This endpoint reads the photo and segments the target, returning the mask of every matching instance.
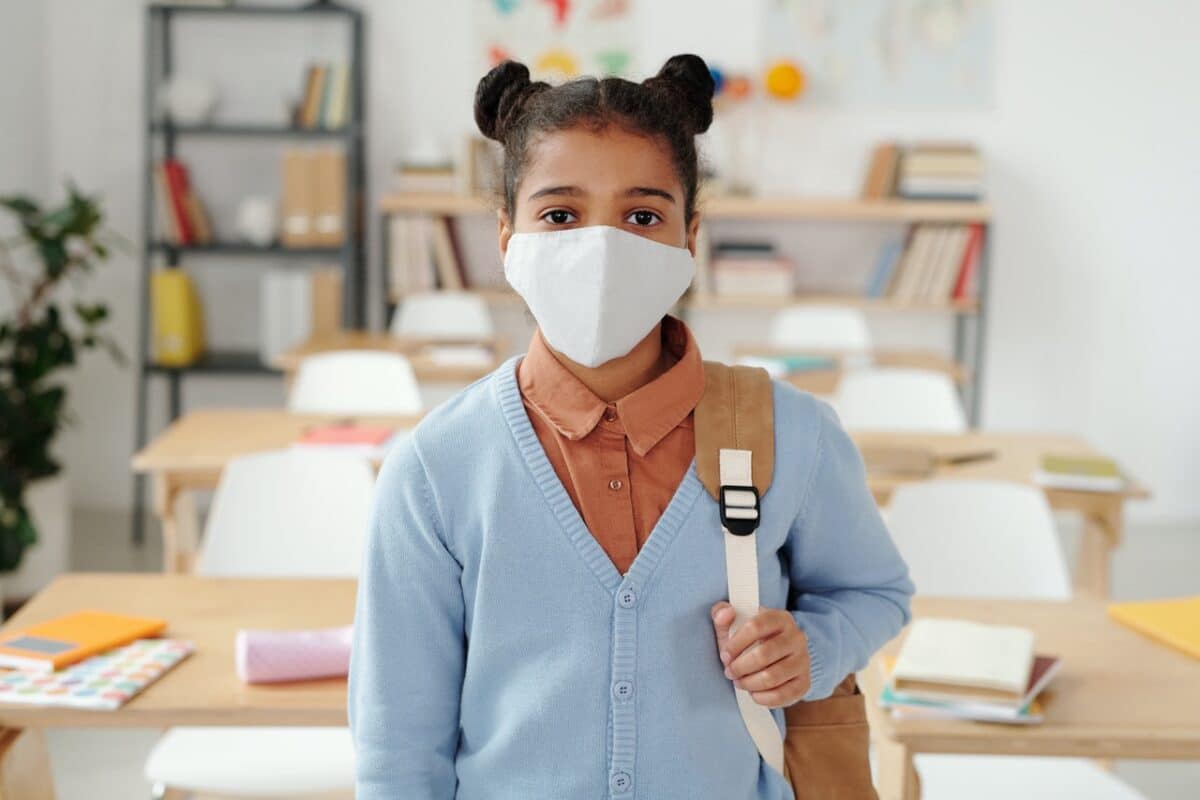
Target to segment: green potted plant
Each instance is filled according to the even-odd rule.
[[[61,467],[50,451],[57,434],[69,418],[66,388],[61,381],[63,371],[75,364],[81,351],[97,347],[105,348],[120,362],[120,350],[102,332],[109,310],[101,303],[68,302],[71,294],[79,288],[82,278],[108,257],[113,237],[102,229],[103,214],[98,202],[69,185],[67,200],[59,207],[43,209],[36,201],[24,196],[0,196],[0,207],[15,216],[16,234],[0,240],[0,277],[6,285],[7,303],[0,294],[0,573],[12,573],[21,567],[28,550],[39,540],[39,513],[31,513],[31,496],[60,473]],[[65,522],[67,518],[65,483],[60,476],[56,502],[41,515],[51,514]]]

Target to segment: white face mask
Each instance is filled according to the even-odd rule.
[[[576,362],[592,368],[628,353],[656,325],[689,286],[697,267],[688,249],[666,245],[614,227],[594,225],[559,231],[512,234],[503,263],[506,279],[529,306],[548,344]]]

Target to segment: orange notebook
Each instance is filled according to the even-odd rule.
[[[1200,596],[1170,600],[1131,602],[1108,605],[1108,614],[1115,620],[1145,635],[1200,659]]]
[[[50,672],[61,669],[96,654],[141,638],[157,636],[165,629],[167,622],[161,619],[136,617],[86,609],[0,636],[0,667]]]

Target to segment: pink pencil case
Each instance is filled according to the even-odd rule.
[[[352,625],[332,629],[288,631],[258,630],[240,630],[236,635],[235,654],[237,672],[242,681],[252,684],[297,681],[344,676],[348,674],[352,632]]]

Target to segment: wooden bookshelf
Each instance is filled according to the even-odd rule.
[[[860,309],[866,313],[942,315],[953,320],[954,362],[957,376],[965,376],[970,423],[979,424],[985,334],[988,311],[989,235],[985,232],[980,256],[976,298],[918,301],[850,294],[794,294],[758,296],[720,295],[713,294],[708,241],[710,226],[703,223],[697,249],[698,277],[691,291],[678,303],[680,311],[770,311],[798,305],[835,305]],[[722,195],[706,196],[702,192],[697,205],[706,222],[743,221],[778,222],[819,222],[907,225],[940,224],[962,225],[973,224],[991,225],[992,209],[986,202],[915,201],[892,198],[868,200],[857,198],[735,196]],[[468,194],[438,193],[389,193],[380,198],[379,210],[385,218],[395,215],[439,217],[482,217],[494,214],[499,200]],[[521,299],[505,286],[472,289],[494,305],[520,305]],[[390,314],[403,297],[388,284],[385,312]],[[389,245],[385,237],[385,280],[390,280]]]
[[[936,222],[986,222],[991,218],[988,204],[971,202],[924,202],[893,200],[874,201],[851,198],[807,198],[718,196],[700,200],[700,212],[706,218],[715,220],[733,219],[896,222],[901,223]],[[473,195],[404,193],[384,195],[380,201],[380,211],[385,214],[426,214],[436,216],[481,215],[495,212],[495,206],[485,198]]]

